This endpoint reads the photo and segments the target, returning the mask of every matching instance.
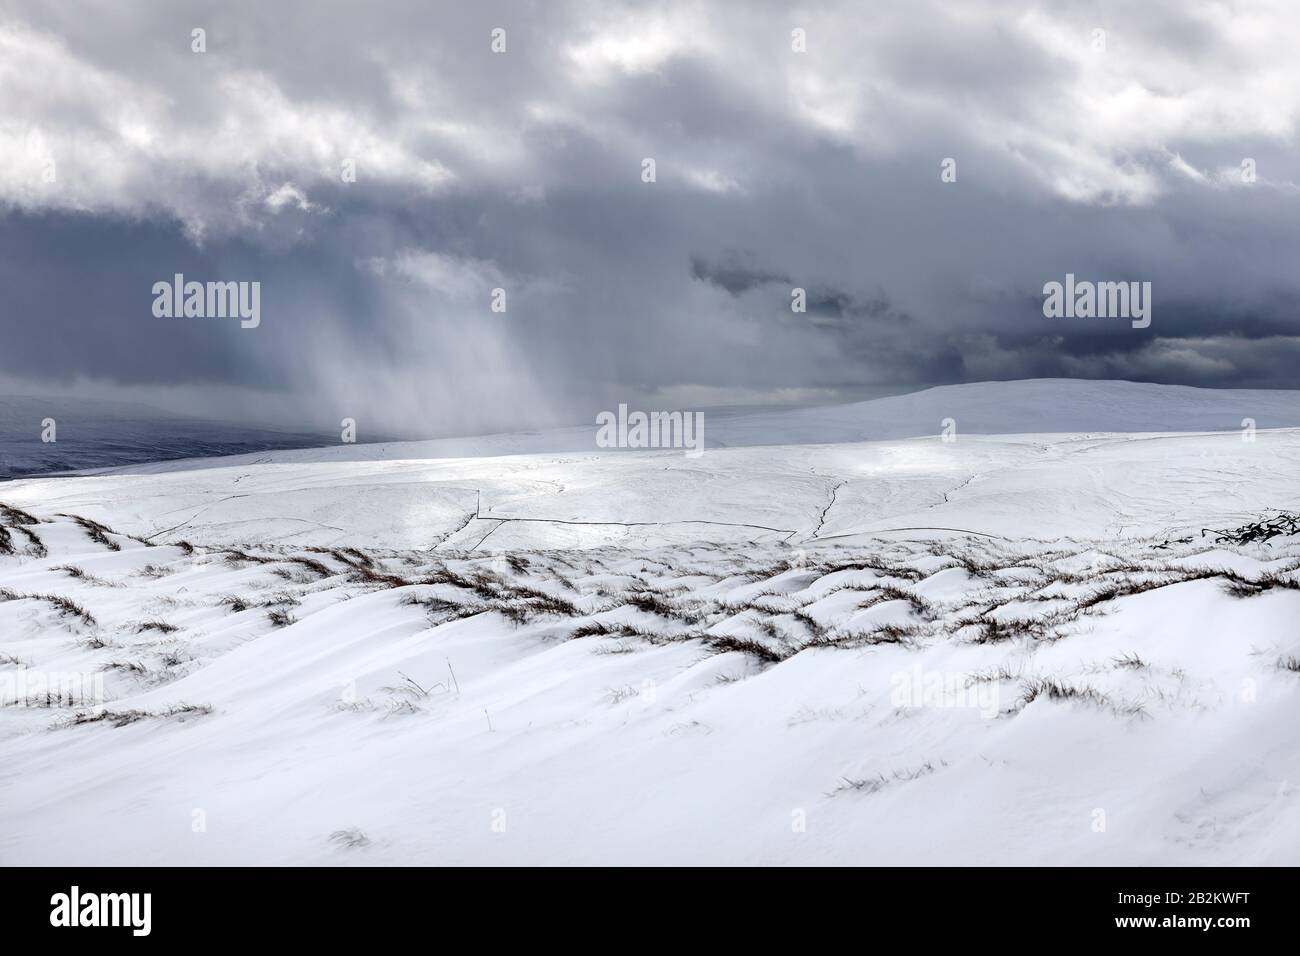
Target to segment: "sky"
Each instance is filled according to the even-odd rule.
[[[226,419],[320,424],[352,417],[372,432],[417,437],[584,421],[621,403],[645,409],[842,401],[960,382],[1046,377],[1110,378],[1216,387],[1293,388],[1300,365],[1300,159],[1294,147],[1300,108],[1300,4],[1147,0],[1130,3],[905,2],[789,4],[770,2],[259,2],[110,4],[0,0],[0,392],[123,398]],[[1152,324],[1140,330],[1123,318],[1045,317],[1042,287],[1070,273],[1084,280],[1152,283]],[[154,315],[154,284],[179,273],[189,281],[260,282],[261,322]],[[792,311],[792,289],[806,290],[807,312]]]

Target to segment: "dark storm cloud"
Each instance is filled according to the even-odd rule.
[[[765,295],[789,296],[793,300],[796,289],[803,294],[803,313],[822,320],[845,320],[880,319],[906,322],[908,317],[894,311],[887,297],[880,295],[863,300],[852,294],[829,287],[805,289],[788,275],[764,270],[747,265],[734,253],[719,264],[712,264],[699,257],[691,257],[691,276],[726,290],[733,298],[764,287],[779,287],[774,294],[772,289],[765,289]]]
[[[0,14],[0,197],[1,375],[260,396],[265,416],[361,416],[392,432],[424,434],[571,419],[631,397],[830,396],[968,380],[1064,375],[1215,385],[1293,387],[1300,331],[1300,221],[1291,149],[1300,102],[1300,75],[1283,40],[1297,16],[1282,6],[1228,14],[1215,5],[1132,4],[1097,15],[1090,6],[971,4],[826,5],[801,14],[774,4],[567,4],[143,4],[93,16],[77,4],[8,3]],[[262,326],[153,317],[150,287],[178,271],[193,279],[261,281]],[[1122,320],[1044,318],[1041,288],[1068,273],[1098,281],[1151,281],[1153,326],[1137,331]],[[791,52],[791,28],[807,29],[808,53]],[[488,49],[493,27],[507,29],[507,53]],[[807,289],[807,313],[790,312],[793,287]],[[192,28],[206,28],[207,53],[190,52]],[[940,182],[940,162],[956,159],[957,182]],[[507,290],[507,312],[490,311],[493,289]],[[656,160],[656,183],[641,182],[643,158]],[[1255,160],[1256,182],[1241,181],[1242,158]]]
[[[695,278],[711,283],[724,289],[733,296],[740,294],[754,288],[775,283],[788,287],[796,285],[788,276],[755,268],[736,260],[734,256],[729,260],[718,264],[712,264],[697,256],[691,256],[691,275]]]

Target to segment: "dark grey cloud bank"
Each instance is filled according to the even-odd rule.
[[[0,3],[0,336],[0,376],[14,382],[115,393],[235,416],[317,425],[349,416],[386,433],[427,435],[580,419],[624,401],[674,405],[829,400],[963,381],[1058,376],[1241,387],[1296,387],[1300,360],[1300,242],[1294,140],[1300,97],[1294,9],[1191,4],[821,4],[792,11],[779,4],[146,4],[117,7]],[[1151,281],[1153,325],[1138,331],[1122,320],[1043,318],[1041,287],[1070,273],[1097,280]],[[180,271],[189,279],[260,281],[263,319],[255,330],[224,319],[155,319],[150,287]],[[791,313],[791,287],[807,289],[808,313]],[[957,182],[940,182],[943,158],[957,160]],[[641,182],[642,158],[656,159],[657,182]],[[506,289],[507,312],[490,311],[492,289]],[[191,52],[193,28],[205,28],[207,53]],[[807,53],[791,51],[792,29],[806,30]],[[506,29],[506,53],[490,51],[495,27]],[[1249,156],[1258,177],[1243,183],[1240,163]]]

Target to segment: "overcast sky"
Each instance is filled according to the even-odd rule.
[[[621,401],[644,408],[846,399],[954,382],[1050,376],[1129,379],[1222,387],[1296,387],[1300,369],[1300,160],[1294,145],[1300,106],[1300,4],[1146,0],[1130,3],[866,3],[662,2],[100,3],[0,2],[0,382],[8,392],[63,387],[229,417],[358,422],[393,434],[428,435],[584,419]],[[1152,323],[1043,317],[1043,284],[1070,273],[1092,280],[1152,282]],[[154,317],[152,285],[180,272],[188,279],[261,282],[261,322]],[[807,289],[808,313],[791,312],[792,287]],[[506,312],[490,311],[493,288],[506,289]],[[956,160],[956,182],[940,181],[943,159]],[[642,159],[655,159],[656,182],[642,182]],[[505,53],[492,51],[493,28],[505,30]],[[206,53],[193,52],[195,28],[205,30]]]

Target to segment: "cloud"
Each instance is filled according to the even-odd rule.
[[[129,389],[216,389],[272,396],[285,417],[363,408],[385,431],[425,434],[576,418],[637,395],[693,395],[747,402],[904,389],[953,381],[1045,375],[1115,376],[1210,385],[1293,385],[1285,360],[1298,329],[1300,231],[1292,158],[1300,106],[1300,74],[1289,49],[1300,15],[1291,5],[1163,1],[1106,10],[1076,4],[925,1],[876,5],[869,18],[848,1],[795,10],[774,2],[558,2],[442,6],[396,1],[376,14],[345,4],[177,4],[89,17],[84,6],[15,1],[0,21],[0,277],[7,292],[0,373]],[[257,331],[152,319],[150,285],[179,271],[201,279],[261,281],[264,319]],[[1070,273],[1091,279],[1153,282],[1152,329],[1043,318],[1041,285]],[[790,313],[792,287],[808,290],[808,313]],[[641,182],[641,161],[655,158],[657,182]],[[206,53],[191,51],[192,29],[206,29]],[[943,159],[955,159],[956,182],[940,181]],[[489,307],[496,288],[510,301],[504,315]],[[492,30],[505,30],[505,53],[492,52]],[[806,53],[792,49],[792,30],[804,30]]]

